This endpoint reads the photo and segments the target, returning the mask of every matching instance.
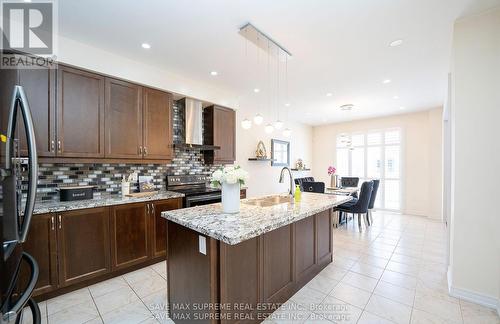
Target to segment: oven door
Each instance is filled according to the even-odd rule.
[[[202,205],[206,205],[214,203],[220,203],[221,201],[221,193],[219,192],[217,193],[205,194],[201,195],[189,196],[185,197],[185,206],[186,208],[191,207]]]

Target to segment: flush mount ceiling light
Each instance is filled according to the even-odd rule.
[[[252,124],[252,121],[246,118],[241,122],[241,124],[242,128],[247,130],[251,128]]]
[[[290,137],[291,135],[291,130],[288,128],[287,128],[283,131],[283,135],[286,137]]]
[[[254,122],[257,126],[258,125],[262,124],[263,120],[263,119],[262,115],[258,114],[257,115],[256,114],[254,118]]]
[[[387,84],[391,83],[391,80],[390,79],[386,79],[382,81],[383,84]]]
[[[347,104],[340,106],[340,110],[345,111],[349,111],[353,109],[354,105],[352,104]]]
[[[151,47],[151,45],[147,43],[142,43],[142,48],[146,49],[150,49]]]
[[[274,131],[274,127],[270,124],[267,124],[265,128],[265,132],[269,134],[273,132]]]
[[[398,39],[393,41],[388,45],[391,47],[395,47],[400,46],[403,42],[403,40],[402,39]]]
[[[210,75],[215,76],[219,75],[218,74],[218,72],[216,71],[212,71],[211,70]]]
[[[334,94],[330,93],[327,93],[326,96],[328,97],[330,97]]]

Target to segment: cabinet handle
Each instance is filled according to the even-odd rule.
[[[148,153],[147,147],[144,147],[144,155],[147,155]]]
[[[152,208],[152,214],[154,217],[155,213],[155,206],[152,202],[151,206]]]
[[[52,139],[51,144],[50,151],[53,152],[55,152],[55,141],[53,140]]]
[[[62,227],[62,216],[60,215],[58,215],[58,228],[61,229]]]
[[[143,154],[143,147],[141,146],[139,146],[139,155],[142,156]]]
[[[54,231],[55,229],[55,217],[53,216],[51,216],[51,230]]]
[[[148,204],[146,204],[147,209],[147,213],[149,216],[150,212],[150,205]]]
[[[62,150],[62,145],[60,140],[57,141],[58,148],[58,152],[61,152]]]

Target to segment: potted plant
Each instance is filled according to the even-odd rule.
[[[337,176],[335,175],[336,169],[334,166],[329,166],[328,169],[328,174],[331,178],[331,182],[330,187],[335,188],[337,187]]]
[[[211,182],[213,186],[222,188],[222,204],[224,213],[235,213],[239,212],[240,206],[240,186],[245,184],[248,179],[248,173],[239,166],[226,166],[218,169],[213,172],[211,178]]]

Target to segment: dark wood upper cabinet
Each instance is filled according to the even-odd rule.
[[[151,235],[152,240],[151,247],[151,251],[152,257],[160,257],[166,255],[167,245],[167,220],[162,217],[161,213],[165,211],[178,209],[182,207],[182,199],[170,199],[168,200],[159,201],[151,203]]]
[[[172,159],[172,145],[173,141],[172,128],[172,95],[165,92],[149,88],[143,88],[143,157],[146,159]]]
[[[58,85],[57,124],[57,156],[62,157],[100,158],[104,157],[104,77],[96,74],[60,65],[58,69]]]
[[[112,263],[113,269],[125,268],[132,265],[140,263],[146,260],[150,257],[149,249],[150,245],[149,219],[149,214],[146,209],[151,207],[144,203],[137,203],[135,204],[130,204],[114,206],[111,209],[111,237]]]
[[[28,101],[33,119],[34,125],[38,156],[43,157],[53,157],[56,153],[55,101],[55,69],[41,68],[38,69],[19,69],[18,73],[19,79],[19,84],[24,88]],[[19,126],[18,137],[22,156],[27,156],[27,145],[24,127],[24,122],[19,114],[18,128]]]
[[[35,258],[39,267],[39,274],[36,286],[34,291],[34,295],[38,295],[44,293],[49,292],[57,288],[58,284],[57,265],[57,251],[56,216],[52,214],[41,214],[33,217],[27,239],[23,246],[23,250]],[[21,287],[25,287],[29,279],[30,271],[24,262],[20,274],[20,281]]]
[[[216,106],[212,106],[204,109],[204,133],[205,143],[213,145],[220,146],[220,149],[213,151],[207,151],[205,154],[205,159],[207,163],[220,163],[225,164],[234,162],[236,158],[236,114],[234,110],[228,108]]]
[[[143,129],[141,99],[142,87],[131,83],[109,78],[106,78],[105,122],[106,128],[105,140],[106,144],[105,157],[110,158],[139,159],[143,157]]]
[[[110,272],[110,251],[109,228],[109,208],[103,207],[71,211],[58,214],[56,223],[58,239],[59,271],[59,282],[60,286],[65,286],[86,280]]]

